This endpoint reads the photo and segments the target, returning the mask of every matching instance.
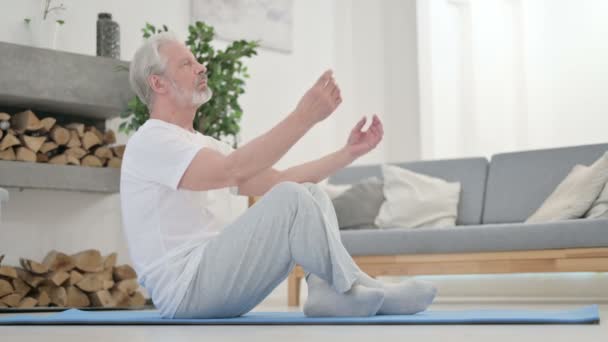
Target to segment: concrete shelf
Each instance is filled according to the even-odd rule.
[[[128,79],[128,72],[115,70],[118,66],[127,67],[128,62],[102,57],[90,56],[1,42],[0,44],[0,104],[4,106],[53,112],[100,120],[116,117],[127,107],[127,103],[134,95],[130,89]]]
[[[120,170],[115,168],[103,168],[87,167],[68,165],[58,165],[12,161],[0,161],[0,187],[60,190],[91,192],[114,193],[119,192]]]

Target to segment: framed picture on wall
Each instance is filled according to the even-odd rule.
[[[202,21],[214,27],[217,38],[229,41],[245,39],[250,40],[259,40],[262,47],[284,52],[292,52],[292,24],[293,0],[191,0],[191,22]]]

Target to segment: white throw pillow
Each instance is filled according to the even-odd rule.
[[[608,179],[608,151],[590,166],[579,165],[575,165],[570,172],[538,209],[526,221],[526,223],[537,223],[580,218],[589,210],[595,200],[599,195]]]
[[[602,191],[599,196],[594,202],[589,210],[585,213],[584,218],[608,218],[608,182],[604,186]]]
[[[450,227],[455,225],[461,186],[460,182],[448,182],[442,179],[414,172],[397,166],[383,165],[382,169],[384,180],[383,190],[386,199],[383,203],[374,223],[381,228],[394,228],[399,227],[406,228],[429,227]]]
[[[328,195],[332,200],[339,196],[347,190],[349,190],[352,186],[352,184],[341,184],[337,185],[328,183],[323,183],[319,185]]]

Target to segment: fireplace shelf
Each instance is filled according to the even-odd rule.
[[[29,109],[72,115],[103,121],[117,116],[126,109],[128,101],[134,96],[129,86],[128,72],[116,70],[120,67],[128,67],[128,62],[109,58],[83,55],[8,43],[0,42],[0,106],[5,107]]]
[[[116,168],[104,168],[88,167],[68,165],[57,165],[38,163],[34,163],[15,161],[0,161],[0,187],[35,189],[60,190],[90,192],[115,193],[119,192],[120,170]]]

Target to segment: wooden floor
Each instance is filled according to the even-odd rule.
[[[598,325],[471,325],[363,326],[259,326],[231,327],[209,326],[47,326],[27,327],[0,327],[0,341],[65,342],[75,341],[79,342],[156,341],[276,341],[296,342],[329,341],[367,342],[386,341],[413,342],[444,341],[481,342],[513,342],[539,341],[564,342],[608,341],[608,304],[600,305],[601,319],[606,320]],[[433,305],[430,309],[440,310],[463,309],[503,308],[562,309],[581,306],[573,304],[529,304],[449,304]],[[255,311],[293,311],[289,307],[274,307],[260,306]]]

